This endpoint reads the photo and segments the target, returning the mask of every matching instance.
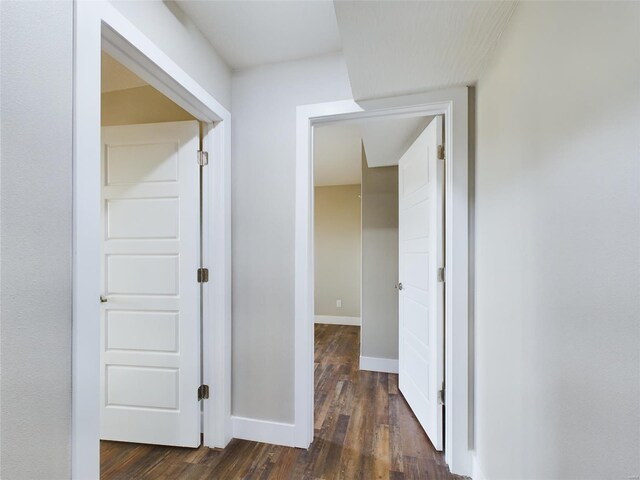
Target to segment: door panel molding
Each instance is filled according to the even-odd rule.
[[[443,449],[443,410],[438,393],[444,381],[444,317],[444,284],[438,281],[438,270],[444,266],[443,251],[443,218],[439,213],[443,208],[443,168],[437,156],[438,145],[442,145],[442,116],[435,116],[399,160],[399,202],[399,243],[399,281],[405,286],[399,294],[399,388],[437,451]]]
[[[193,275],[200,266],[199,166],[194,162],[199,146],[199,123],[194,121],[102,127],[103,176],[102,197],[102,294],[107,301],[101,304],[101,439],[187,447],[200,446],[200,404],[195,393],[201,384],[201,349],[192,347],[200,344],[201,290]],[[175,175],[157,185],[151,197],[141,195],[137,184],[130,183],[128,188],[113,189],[109,184],[111,167],[118,169],[120,178],[137,179],[144,184],[168,163],[176,167]],[[109,151],[130,147],[132,142],[136,144],[135,155],[127,156],[127,163],[109,162]],[[145,318],[146,322],[138,322],[137,329],[121,322],[119,328],[108,323],[126,309],[137,313],[119,317],[131,320]],[[176,145],[175,149],[156,148],[157,145]],[[164,315],[167,304],[171,304],[171,316]],[[118,344],[127,348],[110,348],[110,342]],[[112,208],[117,202],[125,204],[119,208]]]

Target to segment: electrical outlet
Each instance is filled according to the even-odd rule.
[[[342,306],[342,301],[341,299],[337,299],[336,302],[336,306],[337,308],[341,308]]]

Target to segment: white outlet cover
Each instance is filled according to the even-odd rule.
[[[337,299],[336,302],[336,306],[337,308],[341,308],[342,306],[342,301],[341,299]]]

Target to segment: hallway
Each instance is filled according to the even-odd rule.
[[[434,450],[397,388],[397,375],[358,370],[359,344],[359,326],[315,325],[315,440],[308,451],[234,439],[223,452],[205,448],[189,449],[110,442],[101,442],[101,476],[102,480],[147,479],[271,479],[388,479],[392,480],[461,478],[450,474],[442,455]]]

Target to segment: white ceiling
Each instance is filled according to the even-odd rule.
[[[361,183],[362,162],[361,137],[358,125],[354,124],[331,124],[314,128],[314,186],[351,185]]]
[[[231,0],[208,1],[178,0],[178,4],[233,69],[240,69],[258,65],[299,59],[340,51],[344,54],[355,99],[359,101],[388,96],[416,93],[445,87],[475,84],[490,61],[491,55],[516,6],[516,1],[460,1],[282,0],[263,0],[259,1]]]
[[[434,117],[411,117],[409,118],[373,119],[361,123],[359,127],[366,154],[367,163],[370,168],[376,167],[398,165],[398,161]]]
[[[102,93],[138,87],[147,85],[147,83],[114,59],[106,53],[102,52],[101,60],[102,64],[101,69],[101,89]]]
[[[451,86],[470,85],[476,83],[485,67],[515,7],[515,2],[495,1],[335,1],[334,6],[353,92],[355,100],[367,100],[372,98],[413,93]]]
[[[353,123],[338,123],[314,127],[314,186],[348,185],[361,183],[362,157],[362,146],[363,142],[369,168],[397,165],[400,158],[434,117],[411,117],[402,118],[369,119]]]
[[[333,2],[329,0],[311,1],[205,1],[179,0],[178,5],[192,20],[232,69],[239,69],[264,64],[293,60],[335,52],[341,49],[340,37],[335,16]]]

